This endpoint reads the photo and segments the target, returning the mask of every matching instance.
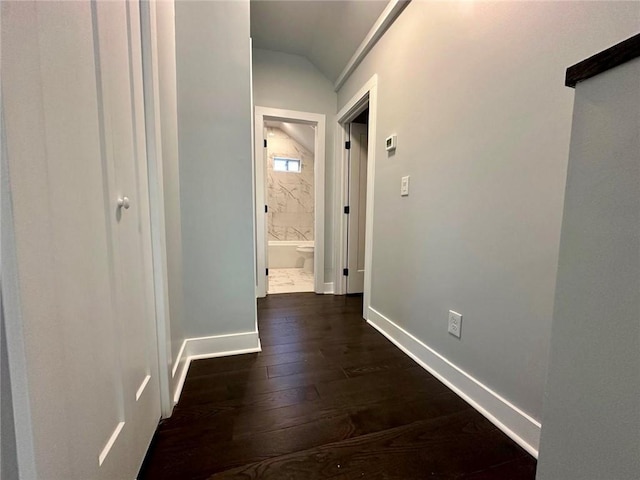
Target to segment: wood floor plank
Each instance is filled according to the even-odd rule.
[[[328,368],[323,370],[310,372],[306,371],[298,374],[274,377],[266,380],[255,381],[247,384],[231,384],[227,386],[227,390],[232,395],[254,395],[262,393],[271,392],[291,388],[322,384],[328,382],[347,378],[343,371],[339,369]]]
[[[357,339],[361,342],[366,341],[374,341],[378,340],[379,333],[372,329],[368,330],[363,330],[357,325],[352,327],[346,327],[338,332],[332,331],[328,329],[311,329],[307,326],[304,331],[294,333],[282,334],[268,334],[260,335],[261,343],[265,346],[279,345],[293,343],[297,343],[303,341],[315,341],[324,346],[332,344],[331,337],[338,333],[346,334],[350,335],[353,339]]]
[[[271,295],[258,301],[258,320],[262,349],[260,353],[193,361],[190,367],[180,401],[171,417],[161,422],[140,474],[139,479],[203,480],[207,478],[255,479],[410,479],[427,478],[483,480],[496,479],[532,480],[535,476],[536,461],[444,385],[408,357],[362,319],[362,298],[308,294]]]
[[[460,477],[461,480],[491,480],[498,479],[521,480],[528,480],[535,477],[536,469],[536,460],[528,454],[522,457],[478,472],[470,474],[465,474]]]
[[[214,378],[219,381],[231,381],[236,377],[245,379],[248,381],[257,378],[267,378],[266,368],[252,365],[238,365],[228,368],[219,368],[203,369],[199,368],[198,361],[194,361],[190,367],[186,378],[185,383],[194,383],[201,377],[209,377],[210,380]],[[254,358],[250,358],[251,362],[255,362]]]
[[[321,398],[345,398],[349,401],[354,401],[361,396],[375,396],[380,399],[384,394],[399,395],[421,391],[436,394],[448,391],[447,387],[416,365],[393,371],[383,371],[370,375],[353,377],[327,382],[320,382],[316,386]]]
[[[239,407],[259,409],[268,409],[315,400],[319,396],[314,385],[305,386],[250,395],[228,395],[223,398],[212,399],[205,396],[195,399],[191,399],[190,403],[183,403],[177,411],[181,417],[181,422],[184,423],[190,421],[200,421],[202,417],[201,412],[207,410],[208,408],[226,410]]]
[[[438,395],[432,395],[418,392],[406,395],[401,399],[396,396],[382,399],[371,396],[364,396],[349,402],[340,401],[338,398],[322,399],[312,402],[293,405],[279,408],[278,411],[247,411],[239,413],[235,420],[234,431],[234,438],[300,425],[326,418],[338,417],[345,413],[349,415],[350,420],[354,426],[354,435],[368,433],[456,412],[471,408],[455,394],[447,391]]]
[[[523,451],[497,431],[493,425],[472,411],[467,410],[450,415],[355,437],[342,441],[290,454],[275,457],[210,476],[209,479],[243,478],[250,479],[304,479],[347,478],[375,478],[382,473],[386,474],[385,478],[410,479],[429,478],[454,478],[462,475],[469,469],[488,467],[505,459],[515,460],[523,456]],[[482,436],[483,442],[478,442],[478,436]]]
[[[330,364],[324,358],[317,360],[287,363],[283,364],[267,366],[267,375],[269,379],[273,378],[304,373],[315,373],[330,370],[335,370],[340,371],[340,368]]]
[[[273,354],[263,352],[253,354],[239,355],[232,357],[228,357],[198,360],[192,362],[189,373],[189,378],[200,376],[207,376],[219,372],[225,372],[251,370],[262,371],[262,367],[289,363],[309,361],[314,361],[324,362],[326,359],[321,352],[319,348],[313,349],[307,349],[307,350]]]

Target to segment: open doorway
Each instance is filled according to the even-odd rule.
[[[367,103],[364,111],[359,114],[354,120],[347,124],[348,141],[346,173],[347,173],[346,191],[347,204],[343,211],[347,215],[346,228],[346,273],[346,294],[364,293],[365,255],[366,205],[368,146],[368,126],[369,108]]]
[[[377,99],[377,78],[374,74],[345,105],[337,115],[339,148],[342,153],[335,158],[341,158],[341,162],[336,170],[337,204],[340,210],[336,227],[336,273],[335,282],[337,294],[363,293],[363,317],[368,319],[371,283],[373,216],[373,197],[375,162],[375,146]]]
[[[256,106],[255,128],[256,136],[255,170],[256,188],[256,259],[257,297],[263,297],[268,294],[303,292],[323,293],[324,285],[324,146],[325,124],[324,115],[303,112],[287,111]]]
[[[314,259],[315,247],[314,222],[315,216],[314,193],[314,143],[316,126],[303,123],[266,120],[264,125],[266,142],[265,158],[266,162],[266,180],[267,270],[267,294],[314,292]]]

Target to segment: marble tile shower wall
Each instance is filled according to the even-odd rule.
[[[278,128],[268,128],[267,166],[268,232],[268,240],[295,241],[314,241],[314,173],[313,154]],[[301,159],[301,173],[287,172],[275,172],[273,167],[274,163],[274,157],[280,157]]]

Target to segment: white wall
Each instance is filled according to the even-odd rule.
[[[371,306],[534,419],[541,419],[543,388],[546,376],[571,119],[573,92],[563,86],[566,67],[637,32],[640,19],[640,4],[604,2],[413,2],[408,6],[338,93],[341,108],[373,74],[378,73],[378,106]],[[464,314],[460,341],[447,333],[447,312],[450,308]],[[397,151],[390,157],[384,149],[384,137],[397,133]],[[411,194],[406,198],[399,195],[401,176],[411,175]]]
[[[184,292],[184,329],[187,337],[196,337],[255,331],[256,311],[252,189],[249,14],[249,1],[223,1],[219,2],[176,2],[176,40],[178,121]]]
[[[332,84],[306,57],[253,48],[253,85],[254,105],[259,106],[317,113],[326,115],[325,171],[325,261],[324,282],[332,282],[334,274],[333,228],[334,222],[334,175],[335,125],[337,97]]]
[[[551,360],[546,388],[538,479],[636,479],[640,473],[640,270],[639,258],[640,234],[640,136],[640,58],[577,84],[563,223],[551,344]]]

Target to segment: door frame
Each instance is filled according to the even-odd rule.
[[[156,336],[158,356],[159,392],[162,418],[170,418],[174,406],[172,390],[172,359],[170,316],[168,290],[168,273],[164,213],[164,192],[162,154],[162,143],[159,90],[156,7],[155,2],[140,2],[143,89],[146,151],[152,261],[153,265],[153,278]]]
[[[29,393],[27,353],[20,300],[20,290],[18,282],[17,252],[13,215],[13,205],[9,173],[6,129],[4,119],[4,107],[2,93],[0,93],[0,256],[0,342],[5,342],[8,365],[4,367],[9,374],[9,397],[11,404],[13,433],[8,435],[8,440],[15,449],[10,459],[19,474],[26,478],[37,478],[36,459]],[[1,332],[4,327],[4,340]],[[1,468],[7,468],[6,464]]]
[[[363,318],[367,319],[370,305],[373,228],[374,200],[374,183],[376,151],[377,97],[377,74],[374,74],[346,103],[337,115],[336,137],[337,141],[335,158],[341,163],[336,165],[335,174],[336,195],[335,210],[335,233],[336,257],[334,285],[336,294],[346,295],[346,277],[341,273],[346,266],[347,252],[347,225],[348,219],[344,213],[343,208],[348,200],[348,153],[344,146],[348,138],[348,125],[369,106],[368,140],[366,212],[365,217],[365,265],[363,299]]]
[[[314,292],[320,294],[324,294],[324,241],[325,165],[325,147],[326,129],[325,114],[280,109],[260,106],[254,106],[255,125],[254,152],[254,174],[255,182],[254,186],[255,206],[254,215],[256,238],[256,296],[260,298],[267,295],[266,263],[268,242],[266,216],[264,210],[266,203],[266,173],[265,168],[263,135],[265,120],[279,121],[297,123],[304,123],[316,126],[315,137],[314,168]]]

